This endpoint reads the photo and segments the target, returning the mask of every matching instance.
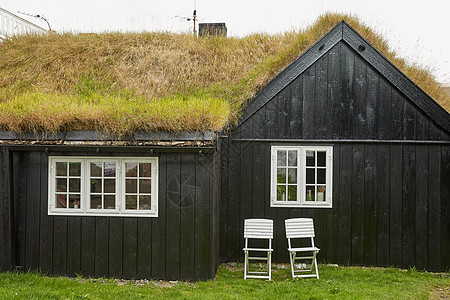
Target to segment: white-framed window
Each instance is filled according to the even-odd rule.
[[[271,207],[295,207],[332,208],[332,170],[333,146],[271,146]]]
[[[95,157],[73,157],[49,156],[49,186],[48,215],[79,215],[102,216],[129,216],[158,217],[158,158],[154,157],[145,158]]]

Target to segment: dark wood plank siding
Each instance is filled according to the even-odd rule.
[[[342,264],[409,267],[415,266],[421,269],[445,270],[448,266],[448,251],[443,251],[449,242],[448,229],[444,220],[448,220],[448,185],[441,178],[449,175],[449,163],[441,164],[449,159],[449,146],[409,144],[405,145],[385,143],[333,143],[333,209],[270,208],[270,148],[273,143],[261,142],[233,141],[230,147],[242,148],[265,159],[265,163],[259,158],[252,168],[244,167],[244,153],[229,151],[237,156],[230,159],[229,173],[252,178],[251,185],[240,185],[239,193],[230,192],[231,187],[239,183],[230,175],[229,192],[222,200],[222,205],[236,208],[233,215],[242,217],[230,218],[230,209],[221,215],[222,222],[237,222],[227,226],[235,228],[235,234],[221,240],[222,260],[231,261],[243,259],[242,247],[243,239],[242,229],[245,209],[245,218],[273,218],[275,226],[274,249],[274,261],[284,262],[288,261],[284,228],[284,220],[291,217],[313,217],[315,222],[317,246],[322,249],[318,257],[321,262]],[[263,201],[264,210],[246,208],[247,202],[255,203],[255,192]],[[251,197],[239,197],[242,191]],[[265,185],[264,193],[258,190],[261,185]],[[287,145],[298,145],[302,143],[290,143]],[[436,249],[431,255],[431,249]]]
[[[1,206],[8,209],[0,216],[2,235],[0,241],[0,253],[5,254],[2,258],[0,268],[4,270],[20,266],[25,270],[35,270],[39,269],[48,274],[75,276],[77,274],[94,277],[142,278],[206,280],[214,276],[218,262],[218,242],[212,242],[218,235],[213,233],[213,221],[218,226],[218,202],[215,207],[217,212],[214,219],[212,211],[214,177],[219,175],[219,171],[213,173],[213,161],[211,153],[185,152],[160,153],[159,158],[159,216],[155,218],[72,216],[49,216],[47,211],[48,177],[48,158],[46,152],[9,151],[7,147],[1,147],[0,183],[5,186],[10,186],[16,192],[12,198],[9,189],[1,190]],[[7,170],[16,170],[10,176]],[[10,210],[11,205],[18,209]],[[120,156],[113,152],[111,156]],[[217,202],[221,196],[215,196]],[[17,252],[15,258],[10,255]],[[13,220],[14,226],[8,225]],[[215,189],[220,192],[220,187]]]
[[[247,119],[231,134],[232,138],[313,139],[323,139],[404,140],[450,140],[450,134],[443,129],[422,111],[393,85],[389,82],[363,58],[344,42],[340,42],[331,49],[283,89],[254,114]],[[260,121],[264,115],[264,122]]]
[[[12,247],[13,249],[12,222],[13,222],[11,212],[12,214],[11,199],[11,171],[10,152],[7,147],[0,147],[0,271],[9,270],[13,267]]]

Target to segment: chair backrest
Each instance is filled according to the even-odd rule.
[[[244,238],[269,239],[273,239],[273,220],[267,219],[245,219],[244,224]]]
[[[315,237],[314,229],[313,220],[312,218],[294,218],[290,219],[286,219],[285,222],[286,232],[286,236],[288,239],[293,238],[302,238]]]

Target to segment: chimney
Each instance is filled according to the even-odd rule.
[[[226,23],[199,23],[199,35],[200,37],[211,36],[222,36],[227,37],[227,28],[225,24]]]

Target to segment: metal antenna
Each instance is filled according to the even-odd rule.
[[[18,11],[19,14],[25,15],[36,18],[41,19],[47,23],[49,30],[50,31],[52,31],[50,24],[48,20],[48,19],[45,18],[44,15],[34,15],[23,12]]]
[[[178,18],[183,19],[187,21],[193,21],[193,33],[195,37],[197,35],[196,28],[197,15],[196,10],[196,0],[195,0],[194,4],[194,8],[193,15],[192,17],[186,17],[177,15],[174,17]]]

